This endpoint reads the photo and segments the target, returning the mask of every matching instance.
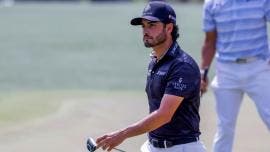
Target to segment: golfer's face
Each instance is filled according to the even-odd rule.
[[[143,19],[142,22],[143,36],[143,40],[146,47],[153,47],[162,43],[166,41],[166,32],[164,24],[161,22],[155,22]]]

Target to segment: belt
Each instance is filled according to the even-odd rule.
[[[189,138],[174,140],[162,140],[150,138],[149,140],[150,144],[152,144],[154,147],[159,148],[168,148],[173,146],[176,145],[184,144],[198,141],[199,139],[199,137],[191,137],[193,138]]]
[[[252,62],[258,59],[258,57],[248,57],[246,58],[237,58],[234,62],[239,64]]]

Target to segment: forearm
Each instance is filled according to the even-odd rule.
[[[215,55],[216,49],[216,39],[217,35],[216,31],[212,31],[214,32],[207,32],[206,35],[203,47],[202,46],[201,57],[201,69],[204,69],[209,68]]]
[[[209,68],[211,64],[215,54],[215,47],[207,45],[204,45],[202,49],[201,68],[204,69]]]
[[[157,111],[155,111],[143,119],[132,125],[126,128],[121,131],[124,135],[127,138],[143,134],[147,132],[149,132],[156,129],[170,121],[169,117],[162,114]]]

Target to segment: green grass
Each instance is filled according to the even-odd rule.
[[[140,15],[145,4],[141,3],[130,4],[128,3],[120,4],[92,4],[85,3],[81,4],[22,4],[7,8],[1,8],[0,13],[1,26],[0,33],[0,52],[1,50],[0,63],[1,74],[0,77],[0,90],[24,90],[77,89],[110,90],[136,90],[144,88],[145,76],[147,66],[149,58],[149,49],[144,48],[141,37],[141,28],[129,25],[130,18]],[[200,29],[200,15],[201,5],[175,4],[174,7],[177,12],[178,20],[181,32],[181,37],[179,41],[183,49],[192,54],[198,60],[198,55],[202,39],[202,33]]]
[[[58,100],[54,96],[52,101],[52,95],[48,96],[48,93],[42,92],[30,92],[32,93],[22,92],[16,93],[12,92],[14,93],[2,94],[0,96],[0,127],[11,125],[16,122],[17,123],[23,122],[31,120],[47,115],[48,113],[56,111],[59,107],[61,102],[60,101],[62,100]]]
[[[109,91],[111,92],[104,91],[82,90],[54,90],[46,91],[22,91],[4,92],[0,93],[0,129],[6,127],[13,126],[17,124],[23,124],[41,118],[45,118],[51,114],[55,115],[56,113],[61,111],[69,103],[74,103],[81,104],[85,102],[97,101],[101,101],[105,99],[108,100],[115,100],[120,103],[125,101],[121,97],[143,97],[143,92],[133,91]],[[91,109],[94,110],[99,110],[97,109]]]

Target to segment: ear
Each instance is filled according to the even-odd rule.
[[[166,30],[168,33],[172,33],[173,29],[173,25],[174,24],[170,23],[168,25],[167,23]]]

